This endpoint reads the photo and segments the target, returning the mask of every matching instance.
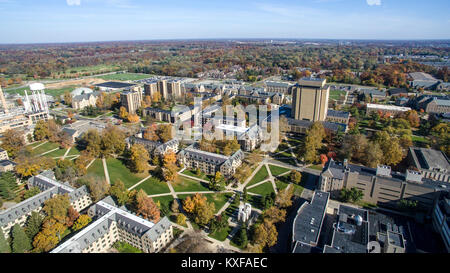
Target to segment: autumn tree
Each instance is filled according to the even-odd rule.
[[[48,169],[52,169],[57,165],[54,159],[47,157],[38,157],[32,156],[20,155],[15,161],[17,165],[15,169],[17,174],[24,178],[36,175],[42,171]]]
[[[62,223],[53,219],[49,219],[44,222],[43,227],[41,232],[40,232],[34,237],[33,244],[35,251],[40,252],[47,252],[54,248],[60,241],[62,235],[68,228]]]
[[[144,130],[143,134],[143,138],[149,140],[154,141],[158,141],[159,139],[158,135],[156,133],[157,127],[155,123],[153,123]]]
[[[71,206],[70,206],[67,213],[67,218],[66,225],[69,227],[73,226],[73,225],[76,220],[81,215]]]
[[[74,231],[77,231],[82,229],[86,226],[92,221],[91,217],[85,214],[82,214],[77,218],[72,227],[73,232]]]
[[[58,194],[49,199],[44,202],[43,210],[46,214],[47,215],[46,219],[53,219],[61,223],[65,224],[67,223],[67,219],[68,211],[70,206],[70,200],[68,194],[63,194],[65,195]]]
[[[374,141],[379,144],[381,149],[383,152],[382,164],[391,165],[395,165],[399,163],[403,158],[403,152],[399,142],[398,138],[394,136],[390,136],[385,130],[376,132],[374,137]]]
[[[370,141],[367,146],[365,150],[365,156],[363,162],[366,166],[374,168],[378,166],[383,160],[383,152],[381,149],[379,144],[375,142]]]
[[[3,133],[2,142],[0,145],[1,148],[7,151],[9,157],[12,158],[16,157],[16,156],[21,149],[25,146],[25,140],[23,136],[18,130],[14,129],[9,129],[11,130],[8,130]]]
[[[273,206],[263,212],[263,216],[264,220],[272,224],[275,224],[279,222],[284,222],[286,217],[286,210],[278,208],[279,207]]]
[[[136,114],[129,114],[127,117],[128,122],[132,123],[136,123],[140,121],[140,119],[138,115]]]
[[[108,193],[110,186],[108,182],[104,179],[96,179],[93,177],[89,176],[83,179],[86,181],[84,183],[88,186],[90,194],[94,202],[98,202],[100,200]]]
[[[301,182],[302,177],[301,173],[295,170],[292,170],[290,173],[290,179],[293,183],[298,184]]]
[[[209,184],[209,188],[212,190],[217,191],[221,191],[225,189],[225,179],[219,171],[218,170],[215,174],[215,175],[211,180]]]
[[[279,191],[275,199],[275,205],[280,208],[286,208],[291,206],[292,204],[292,200],[294,189],[293,187],[289,187]]]
[[[160,211],[156,205],[151,197],[148,197],[146,193],[141,189],[136,195],[136,206],[137,212],[136,210],[137,215],[141,215],[144,218],[156,223],[160,220]]]
[[[274,224],[269,221],[265,220],[263,222],[258,224],[254,225],[253,239],[253,243],[259,245],[261,245],[261,247],[265,247],[266,246],[270,247],[276,244],[277,240],[278,233]]]
[[[211,219],[213,218],[215,210],[214,202],[208,203],[206,196],[197,193],[193,196],[188,196],[183,202],[183,208],[186,212],[191,214],[194,216],[194,220],[197,224],[204,225],[208,224]]]
[[[176,220],[178,225],[180,225],[185,226],[186,224],[186,217],[185,215],[180,213],[179,215],[178,213]]]
[[[318,153],[317,152],[322,146],[322,141],[325,136],[325,130],[321,122],[314,122],[312,126],[307,130],[303,150],[304,157],[305,161],[309,163],[313,163],[317,161],[318,157]]]
[[[138,173],[142,173],[148,170],[149,166],[148,162],[149,162],[150,159],[149,154],[146,148],[141,144],[133,144],[130,150],[131,155],[130,156],[130,161],[132,169],[133,170]]]
[[[71,106],[72,104],[72,96],[70,92],[68,91],[67,90],[64,94],[64,101],[66,105]]]
[[[123,119],[126,119],[128,116],[129,115],[125,107],[121,106],[119,110],[120,111],[119,113],[119,117]]]
[[[48,137],[49,133],[49,129],[45,120],[39,120],[36,124],[33,132],[34,138],[36,141],[40,141],[45,139]]]
[[[89,129],[82,137],[81,142],[84,147],[85,147],[86,155],[89,155],[89,157],[94,158],[99,156],[101,148],[101,137],[97,129]]]
[[[108,125],[103,131],[101,136],[100,149],[100,154],[104,157],[108,157],[115,154],[117,155],[122,153],[125,149],[126,145],[125,140],[125,134],[122,130],[115,126]]]
[[[158,128],[156,132],[156,133],[161,141],[164,143],[172,139],[173,138],[172,133],[172,129],[173,129],[171,124],[161,124]]]

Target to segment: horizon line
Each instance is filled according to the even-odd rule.
[[[59,44],[72,44],[103,43],[126,42],[146,42],[169,41],[214,41],[219,40],[240,41],[238,40],[247,41],[251,40],[258,41],[265,41],[269,40],[280,41],[285,41],[289,40],[294,41],[363,41],[386,42],[422,42],[439,41],[450,42],[450,38],[429,38],[393,39],[375,38],[371,39],[357,38],[273,38],[246,38],[240,37],[242,38],[167,38],[163,39],[157,38],[153,39],[121,40],[102,40],[80,41],[54,42],[31,42],[9,43],[4,43],[0,42],[0,46],[9,45],[36,45]]]

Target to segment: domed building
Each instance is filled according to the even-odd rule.
[[[71,93],[72,97],[93,93],[93,90],[89,88],[83,87],[78,88],[74,89]]]

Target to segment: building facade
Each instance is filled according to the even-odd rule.
[[[449,160],[443,152],[434,149],[414,147],[409,147],[407,159],[410,165],[419,170],[420,170],[424,177],[427,178],[439,181],[450,183],[450,165]]]
[[[178,153],[177,157],[178,161],[182,164],[187,168],[191,169],[195,169],[199,168],[203,172],[210,175],[214,175],[218,171],[226,177],[231,177],[235,173],[237,168],[241,165],[245,155],[240,149],[230,156],[226,156],[219,154],[207,152],[201,150],[193,144]]]
[[[367,167],[344,163],[338,163],[331,159],[326,165],[320,176],[318,188],[322,191],[330,192],[332,198],[338,198],[343,187],[347,189],[355,188],[364,192],[363,201],[374,204],[392,207],[397,207],[400,200],[404,199],[413,201],[417,201],[420,206],[426,209],[431,209],[438,192],[447,190],[445,183],[424,178],[421,172],[409,170],[404,174],[401,173],[391,172],[391,167],[379,165],[376,169]]]
[[[292,118],[297,120],[318,121],[325,121],[328,109],[329,92],[330,88],[327,86],[325,86],[327,80],[307,78],[302,79],[293,87],[292,92],[293,99],[292,100]]]
[[[121,101],[121,106],[125,107],[128,113],[133,114],[135,114],[137,109],[141,108],[142,102],[142,92],[138,91],[126,91],[121,93],[120,97]]]
[[[79,212],[89,206],[92,202],[86,185],[76,189],[70,186],[61,183],[55,180],[54,173],[51,171],[47,171],[30,178],[27,183],[29,187],[38,187],[41,191],[40,193],[6,210],[0,212],[0,225],[6,237],[9,237],[11,228],[16,224],[24,226],[28,217],[30,216],[33,211],[40,212],[44,205],[45,201],[57,194],[68,194],[72,207]]]
[[[166,246],[173,238],[173,228],[171,223],[166,216],[156,223],[147,220],[133,214],[122,208],[118,208],[110,196],[105,198],[89,208],[88,214],[95,220],[73,237],[63,243],[51,251],[51,253],[100,253],[105,252],[112,247],[115,242],[122,241],[127,243],[141,250],[146,253],[153,253],[158,252]]]

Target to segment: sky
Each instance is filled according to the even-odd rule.
[[[40,43],[135,40],[177,39],[248,38],[346,39],[450,39],[450,0],[275,0],[48,0],[0,0],[0,43]]]

